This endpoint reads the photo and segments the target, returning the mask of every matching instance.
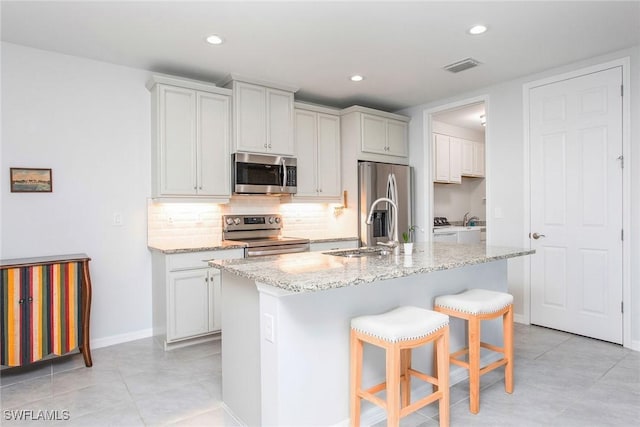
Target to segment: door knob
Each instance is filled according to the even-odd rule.
[[[538,239],[542,237],[547,237],[543,234],[539,234],[536,232],[529,234],[529,237],[537,240]]]

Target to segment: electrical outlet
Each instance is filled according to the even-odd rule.
[[[266,313],[263,316],[264,337],[266,341],[273,343],[275,342],[274,319],[273,315]]]
[[[112,222],[113,226],[122,226],[123,224],[123,217],[121,213],[114,213]]]

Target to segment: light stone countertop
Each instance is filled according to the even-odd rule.
[[[191,247],[178,246],[170,245],[160,245],[148,246],[149,250],[158,251],[165,254],[173,254],[197,252],[212,251],[235,249],[244,249],[247,245],[243,243],[232,242],[226,241],[221,241],[218,245]]]
[[[356,236],[354,237],[342,237],[328,238],[310,239],[310,244],[317,243],[329,243],[333,242],[350,241],[357,241],[360,239]]]
[[[451,269],[532,254],[536,251],[527,249],[489,246],[482,244],[461,244],[436,242],[423,244],[414,244],[414,252],[409,256],[401,255],[397,257],[393,255],[356,257],[352,258],[330,255],[329,253],[351,252],[355,250],[342,250],[327,252],[312,252],[231,260],[218,260],[208,262],[212,266],[252,280],[291,292],[313,292],[408,276],[442,270]]]

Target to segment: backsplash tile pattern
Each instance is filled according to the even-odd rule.
[[[222,215],[243,214],[269,214],[280,213],[283,218],[283,228],[282,235],[287,236],[314,239],[353,237],[357,236],[357,227],[346,222],[344,212],[335,215],[334,208],[335,204],[319,203],[281,203],[280,197],[262,196],[234,196],[229,204],[193,203],[158,203],[148,200],[148,245],[153,247],[174,248],[186,248],[218,246],[222,240]]]

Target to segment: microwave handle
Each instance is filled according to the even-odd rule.
[[[286,163],[284,158],[282,158],[281,161],[283,169],[283,180],[282,185],[284,188],[287,184],[287,172]]]

